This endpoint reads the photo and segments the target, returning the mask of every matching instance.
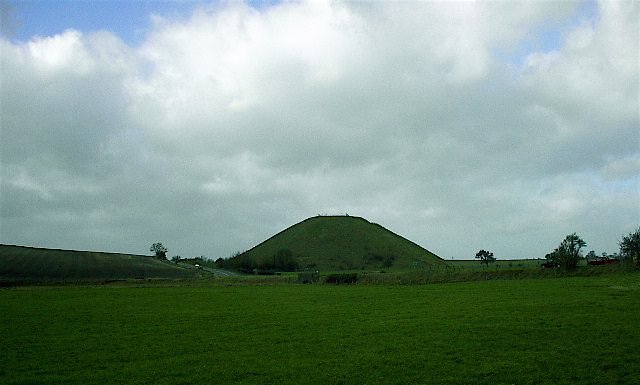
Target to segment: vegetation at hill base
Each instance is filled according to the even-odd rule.
[[[640,330],[637,326],[637,316],[640,312],[640,274],[622,273],[613,276],[401,286],[373,285],[315,285],[164,287],[133,286],[61,287],[54,289],[35,287],[0,290],[0,346],[0,383],[8,385],[32,384],[212,384],[265,384],[270,383],[321,384],[413,384],[628,385],[640,383]]]
[[[251,249],[226,260],[218,259],[219,267],[230,268],[245,271],[279,269],[283,271],[289,271],[297,269],[318,269],[326,271],[401,268],[422,267],[430,265],[445,265],[444,261],[433,253],[377,224],[371,223],[360,217],[340,216],[319,216],[307,219],[284,230]]]

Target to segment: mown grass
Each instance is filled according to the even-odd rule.
[[[0,363],[0,384],[364,384],[640,384],[640,334],[640,275],[632,272],[606,276],[402,286],[368,285],[334,286],[329,285],[223,286],[199,287],[32,287],[0,290]]]

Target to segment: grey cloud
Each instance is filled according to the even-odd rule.
[[[237,3],[197,10],[190,19],[158,20],[140,47],[130,48],[109,33],[86,35],[71,32],[19,45],[2,40],[2,242],[145,253],[152,242],[163,241],[173,254],[224,256],[251,246],[301,219],[318,214],[358,214],[391,229],[446,257],[471,257],[478,248],[493,248],[499,257],[541,257],[567,234],[578,230],[594,248],[613,252],[618,237],[637,222],[637,175],[629,171],[638,160],[638,116],[631,109],[637,105],[637,71],[628,71],[637,61],[637,54],[620,51],[608,42],[638,28],[638,22],[620,10],[604,8],[592,24],[567,26],[572,31],[555,53],[531,52],[521,69],[493,54],[497,46],[517,53],[519,43],[549,18],[558,26],[572,18],[577,3],[518,3],[284,4],[258,11]],[[625,44],[637,46],[637,38],[624,35]],[[610,66],[621,69],[611,76]]]

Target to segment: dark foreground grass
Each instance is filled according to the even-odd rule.
[[[604,277],[581,277],[511,281],[494,281],[415,286],[356,285],[352,286],[307,285],[206,287],[91,287],[24,288],[0,290],[0,384],[436,384],[640,384],[640,277],[636,272]]]

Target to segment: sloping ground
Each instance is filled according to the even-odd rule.
[[[255,260],[259,264],[274,258],[280,250],[288,249],[297,260],[300,268],[316,268],[324,270],[370,269],[389,268],[406,268],[430,265],[444,265],[445,261],[431,252],[377,224],[371,223],[361,217],[341,216],[317,216],[305,220],[286,229],[237,257],[240,260]]]
[[[195,276],[195,272],[177,266],[167,261],[161,261],[151,257],[136,255],[99,252],[66,250],[38,248],[8,245],[0,245],[0,281],[8,282],[27,281],[72,281],[128,279],[165,278],[190,278]]]

